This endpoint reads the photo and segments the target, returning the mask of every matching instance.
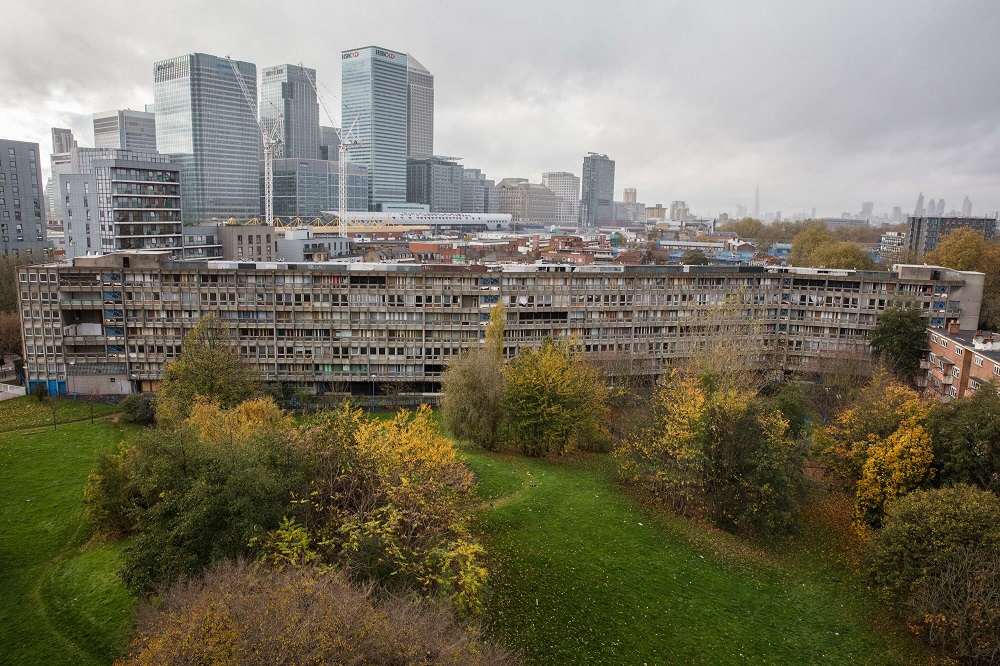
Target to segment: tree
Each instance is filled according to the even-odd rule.
[[[197,325],[185,336],[181,354],[178,359],[166,366],[157,401],[157,420],[165,423],[179,421],[187,416],[197,396],[215,400],[224,409],[232,407],[258,392],[259,373],[256,367],[242,361],[232,344],[225,322],[210,314],[201,319]]]
[[[743,239],[756,238],[764,227],[763,223],[757,219],[749,217],[745,217],[741,219],[728,221],[724,224],[719,226],[718,231],[735,232],[738,237]]]
[[[878,370],[866,385],[852,393],[847,407],[840,412],[828,426],[817,430],[815,434],[815,443],[828,466],[830,472],[853,485],[860,480],[870,453],[875,446],[892,436],[905,423],[920,423],[926,417],[928,406],[917,392],[895,380],[885,370]]]
[[[930,437],[926,432],[919,416],[912,416],[905,421],[890,435],[884,439],[876,441],[869,449],[857,488],[854,517],[856,524],[863,533],[869,528],[877,528],[881,526],[887,503],[924,485],[933,478],[934,471],[931,466],[933,458],[933,449]]]
[[[788,424],[779,412],[751,392],[732,388],[712,389],[705,381],[688,372],[675,371],[654,397],[651,424],[618,445],[614,452],[621,477],[628,482],[642,484],[680,514],[705,514],[723,529],[769,535],[789,530],[795,525],[798,501],[803,489],[803,450],[789,437]]]
[[[147,395],[139,393],[131,393],[119,405],[123,413],[122,420],[128,423],[132,423],[140,425],[153,425],[155,422],[155,407],[153,399]]]
[[[849,242],[832,242],[828,244],[817,247],[809,254],[804,265],[832,269],[863,270],[874,270],[874,262],[869,254],[857,243]]]
[[[987,384],[976,391],[974,395],[947,403],[938,403],[931,410],[927,419],[927,428],[932,438],[934,449],[934,463],[937,481],[944,486],[960,483],[975,485],[984,490],[1000,492],[1000,394],[994,384]]]
[[[0,312],[0,366],[8,360],[12,361],[16,358],[22,358],[23,354],[21,322],[18,312]]]
[[[173,585],[158,604],[143,605],[129,656],[120,662],[124,666],[179,666],[193,664],[372,664],[461,666],[512,665],[518,661],[501,648],[485,641],[476,629],[460,624],[447,608],[403,596],[378,595],[370,586],[357,585],[335,570],[307,567],[278,569],[240,562],[216,565],[199,578],[182,580]]]
[[[174,581],[178,575],[195,575],[209,565],[228,558],[253,555],[256,551],[250,540],[278,527],[282,518],[290,512],[291,493],[306,494],[301,460],[291,442],[291,422],[270,399],[250,401],[226,411],[214,403],[196,402],[190,419],[169,429],[147,430],[123,452],[129,483],[122,491],[117,476],[102,477],[100,470],[88,480],[89,504],[100,504],[108,515],[132,517],[136,536],[124,551],[123,579],[130,588],[145,596]],[[103,498],[110,491],[125,505],[121,510]]]
[[[995,330],[1000,326],[1000,243],[986,240],[982,234],[966,226],[952,231],[940,239],[936,248],[921,259],[928,264],[939,265],[958,270],[981,272],[985,274],[982,305],[979,326],[984,329]]]
[[[764,333],[764,326],[761,320],[752,316],[752,295],[741,291],[715,303],[700,307],[690,321],[691,337],[684,366],[687,370],[703,378],[714,388],[726,387],[753,392],[757,392],[777,379],[773,359],[774,350]]]
[[[828,231],[824,225],[816,225],[805,229],[796,235],[792,243],[791,262],[793,266],[812,266],[812,255],[819,249],[836,243],[834,236]]]
[[[596,368],[590,365],[566,343],[545,341],[540,349],[523,349],[504,370],[506,381],[504,404],[511,439],[524,454],[531,456],[560,455],[576,448],[596,448],[607,439],[606,424],[608,409],[608,392]]]
[[[869,333],[869,340],[873,353],[884,358],[886,363],[901,377],[911,380],[913,376],[919,369],[919,362],[924,359],[927,351],[927,319],[920,309],[894,306],[886,309],[879,317],[876,325]]]
[[[699,249],[685,251],[680,262],[685,265],[709,265],[709,260],[703,251]]]
[[[444,424],[455,437],[470,441],[488,450],[494,450],[500,445],[500,429],[503,416],[503,401],[505,382],[502,369],[503,359],[505,310],[501,303],[492,308],[486,334],[485,347],[465,350],[461,355],[452,359],[442,378],[442,394],[441,407]]]

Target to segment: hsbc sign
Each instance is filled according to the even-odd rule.
[[[373,49],[375,56],[390,59],[395,59],[396,53],[382,49],[377,48]],[[359,51],[353,51],[351,52],[346,52],[342,53],[342,60],[358,58],[362,55]]]
[[[342,60],[350,59],[352,58],[356,58],[360,56],[360,52],[354,51],[356,52],[343,53],[342,56]]]
[[[379,49],[375,49],[375,55],[378,56],[393,59],[395,58],[395,53]]]

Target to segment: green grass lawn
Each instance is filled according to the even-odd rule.
[[[467,458],[480,480],[480,495],[486,502],[476,523],[490,554],[492,594],[487,603],[485,625],[499,638],[525,654],[527,664],[915,664],[928,662],[927,655],[880,607],[840,560],[837,548],[827,546],[825,527],[809,528],[797,539],[765,549],[642,507],[624,495],[614,481],[608,456],[589,456],[556,463],[468,451]]]
[[[120,544],[88,544],[89,530],[83,518],[82,488],[95,459],[95,451],[110,449],[129,434],[130,429],[107,421],[85,421],[29,433],[0,433],[0,627],[0,664],[108,664],[128,640],[133,599],[117,578]],[[0,423],[17,423],[14,413],[20,405],[10,400],[0,404]],[[28,410],[24,416],[30,420],[36,415]],[[63,410],[69,414],[74,404]]]
[[[51,428],[53,423],[53,412],[50,401],[40,402],[31,395],[0,402],[0,432],[47,426]],[[56,424],[89,419],[91,414],[90,404],[84,400],[77,400],[66,398],[54,398]],[[96,403],[93,406],[93,413],[95,417],[103,416],[118,411],[118,407]]]

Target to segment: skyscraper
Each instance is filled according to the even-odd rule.
[[[360,144],[350,148],[348,153],[349,161],[365,165],[369,176],[369,211],[380,211],[384,204],[406,204],[407,110],[407,55],[379,47],[369,46],[342,52],[342,125],[347,128],[355,125],[355,136]]]
[[[962,217],[970,217],[972,214],[972,203],[969,197],[965,196],[963,201],[962,208]]]
[[[434,109],[434,76],[412,56],[408,54],[407,59],[407,156],[417,158],[433,155]]]
[[[755,187],[755,192],[753,208],[753,219],[760,219],[760,207],[759,188],[759,184]]]
[[[613,215],[612,209],[614,186],[615,162],[605,155],[596,153],[590,153],[584,158],[583,165],[581,211],[581,225],[588,227],[594,227],[611,222]]]
[[[155,117],[153,113],[126,109],[94,113],[93,120],[95,148],[120,149],[151,153],[157,151]]]
[[[920,216],[924,215],[925,210],[924,205],[924,196],[923,192],[921,192],[916,203],[914,211],[914,216]]]
[[[246,219],[259,215],[259,186],[258,163],[261,158],[260,131],[230,64],[223,58],[200,53],[195,53],[157,62],[154,66],[154,101],[156,112],[156,135],[159,152],[171,155],[171,163],[180,167],[182,180],[182,204],[185,222],[200,222],[231,217]],[[250,62],[236,62],[252,98],[257,99],[256,66]]]
[[[51,128],[52,140],[52,154],[68,154],[76,144],[72,130],[64,128]]]
[[[542,174],[542,184],[549,188],[556,197],[556,217],[558,224],[566,226],[574,226],[580,224],[580,178],[569,172],[547,172]]]
[[[863,202],[862,204],[860,216],[867,219],[871,218],[873,214],[874,202]]]
[[[317,80],[315,70],[289,64],[263,68],[261,76],[261,92],[260,117],[267,127],[276,123],[283,122],[283,157],[288,158],[317,159],[319,155],[320,136],[319,121],[319,110],[316,92],[312,84]]]

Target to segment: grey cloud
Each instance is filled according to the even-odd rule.
[[[750,202],[755,184],[760,181],[764,208],[788,213],[815,207],[824,215],[859,210],[861,200],[874,200],[878,210],[912,206],[919,190],[957,205],[967,193],[981,212],[1000,208],[997,188],[1000,51],[994,47],[1000,4],[986,0],[952,3],[913,1],[812,3],[790,2],[540,2],[472,3],[455,1],[354,3],[176,2],[168,6],[98,0],[82,3],[62,0],[8,8],[5,22],[11,26],[0,45],[0,136],[38,141],[47,151],[49,126],[89,127],[89,112],[150,102],[152,62],[191,51],[227,54],[263,65],[302,61],[317,69],[322,84],[339,91],[339,51],[371,42],[414,53],[437,77],[436,151],[459,156],[495,178],[520,174],[537,179],[543,170],[580,170],[583,155],[592,149],[617,159],[617,189],[634,185],[647,203],[686,199],[696,212],[711,214]],[[335,93],[326,93],[330,107],[339,108]]]

